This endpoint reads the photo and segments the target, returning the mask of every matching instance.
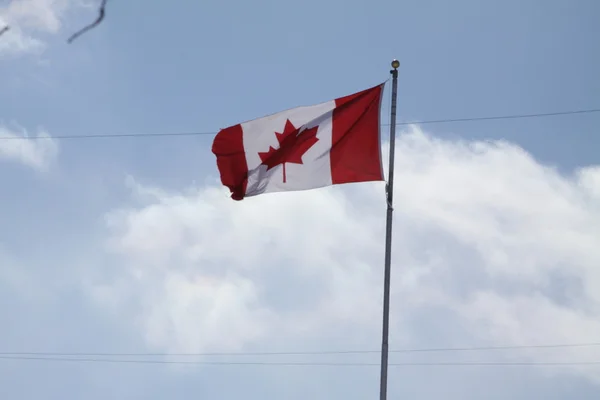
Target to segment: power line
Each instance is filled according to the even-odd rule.
[[[425,124],[450,123],[479,121],[498,120],[516,119],[537,118],[557,116],[567,115],[584,114],[595,113],[600,112],[600,109],[588,109],[586,110],[580,110],[556,112],[529,114],[521,114],[497,116],[490,116],[467,118],[446,119],[434,120],[428,120],[409,122],[405,122],[397,124],[398,125]]]
[[[18,357],[0,356],[0,360],[21,361],[40,361],[63,362],[96,363],[127,364],[149,364],[159,365],[170,364],[175,365],[236,366],[320,366],[347,367],[370,367],[381,366],[377,363],[355,362],[356,363],[326,362],[241,362],[207,361],[183,361],[161,360],[138,360],[116,359],[88,358],[39,357]],[[389,366],[591,366],[600,365],[600,361],[587,361],[585,362],[414,362],[390,363]]]
[[[431,124],[468,122],[498,120],[520,119],[533,118],[538,118],[569,115],[599,113],[600,108],[595,109],[589,109],[543,113],[490,116],[461,118],[445,119],[419,120],[409,121],[397,123],[396,126],[418,125]],[[76,135],[62,135],[52,136],[30,137],[15,136],[13,137],[0,137],[0,140],[27,140],[60,139],[62,140],[71,139],[117,138],[132,137],[159,137],[192,136],[215,135],[217,131],[206,131],[204,132],[183,132],[161,133],[142,133],[104,134]],[[389,124],[382,124],[382,126],[389,126]]]
[[[355,363],[341,362],[262,362],[258,361],[250,362],[204,361],[185,361],[163,360],[137,360],[117,359],[95,358],[75,358],[53,357],[18,357],[0,356],[0,360],[23,361],[40,361],[63,362],[98,363],[135,364],[163,364],[186,365],[195,365],[258,366],[329,366],[352,367],[360,367],[379,366],[379,363],[354,362]],[[390,363],[389,366],[573,366],[600,365],[600,361],[586,361],[584,362],[414,362]]]
[[[305,355],[331,355],[354,354],[366,354],[379,353],[379,350],[333,350],[331,351],[306,351],[258,352],[214,352],[192,353],[122,353],[115,352],[109,353],[61,352],[0,352],[0,357],[40,356],[47,357],[57,356],[64,357],[142,357],[176,357],[195,356],[199,357],[204,356],[282,356]],[[587,347],[595,347],[600,346],[600,342],[593,342],[589,343],[556,344],[538,345],[518,345],[496,346],[466,347],[398,349],[388,351],[392,353],[442,352],[488,351],[499,350],[534,349],[566,348]]]

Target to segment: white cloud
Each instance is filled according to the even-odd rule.
[[[261,345],[273,349],[334,340],[337,348],[352,347],[377,348],[379,339],[385,205],[382,185],[368,183],[303,192],[271,194],[234,202],[221,187],[209,186],[178,194],[136,184],[131,206],[109,212],[106,221],[110,233],[109,246],[123,269],[113,269],[107,283],[93,285],[96,301],[114,311],[118,318],[131,318],[149,346],[172,351],[230,350]],[[585,168],[568,177],[538,162],[522,149],[506,142],[455,142],[433,138],[416,129],[400,135],[397,146],[392,323],[393,347],[443,345],[568,343],[594,341],[600,334],[600,167]],[[557,356],[536,352],[518,352],[519,360],[586,361],[600,356],[597,350],[586,348],[585,352],[564,350]],[[439,332],[423,331],[424,320],[434,310],[444,323]],[[501,353],[485,354],[477,359],[502,359]],[[589,368],[580,370],[595,379]]]
[[[29,53],[38,53],[45,48],[45,36],[57,34],[60,30],[67,11],[75,6],[84,5],[80,0],[12,0],[5,6],[0,8],[0,29],[7,25],[11,29],[0,37],[0,55],[14,56]]]
[[[17,162],[38,170],[46,170],[55,159],[58,153],[58,145],[55,140],[51,138],[49,134],[41,129],[36,136],[38,139],[21,139],[30,137],[25,129],[20,128],[21,132],[17,132],[6,127],[0,125],[0,161],[4,160]]]

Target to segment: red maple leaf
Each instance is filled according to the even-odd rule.
[[[283,182],[286,183],[286,176],[285,163],[303,164],[302,160],[302,156],[319,140],[316,136],[318,130],[318,126],[308,129],[303,126],[297,128],[287,119],[283,133],[275,132],[280,147],[276,149],[270,146],[268,152],[259,152],[259,156],[262,162],[262,165],[266,165],[268,170],[280,164],[283,166]]]

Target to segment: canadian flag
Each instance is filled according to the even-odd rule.
[[[232,126],[219,131],[213,142],[212,151],[215,155],[222,183],[230,189],[232,198],[236,200],[265,193],[273,192],[305,190],[346,183],[383,180],[380,138],[380,110],[384,83],[369,89],[317,105],[298,107]]]

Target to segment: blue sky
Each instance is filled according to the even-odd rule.
[[[290,194],[268,194],[236,204],[219,184],[210,135],[193,136],[84,139],[0,140],[0,352],[181,353],[276,351],[373,350],[379,349],[384,215],[383,189],[379,182]],[[207,132],[287,108],[330,100],[387,80],[391,58],[400,59],[398,120],[408,121],[600,108],[599,3],[592,1],[354,1],[109,1],[105,22],[67,46],[66,37],[95,18],[95,2],[79,0],[0,0],[0,20],[13,28],[0,37],[0,133],[1,137],[150,133]],[[595,342],[600,334],[600,197],[599,114],[530,119],[403,126],[398,137],[391,345],[393,349]],[[378,367],[184,366],[0,360],[0,398],[61,399],[266,398],[361,399],[378,396]],[[599,367],[412,367],[391,368],[389,398],[458,399],[596,399],[600,390]],[[391,355],[391,362],[525,361],[600,361],[598,348]],[[219,361],[379,362],[377,355],[210,358]]]

